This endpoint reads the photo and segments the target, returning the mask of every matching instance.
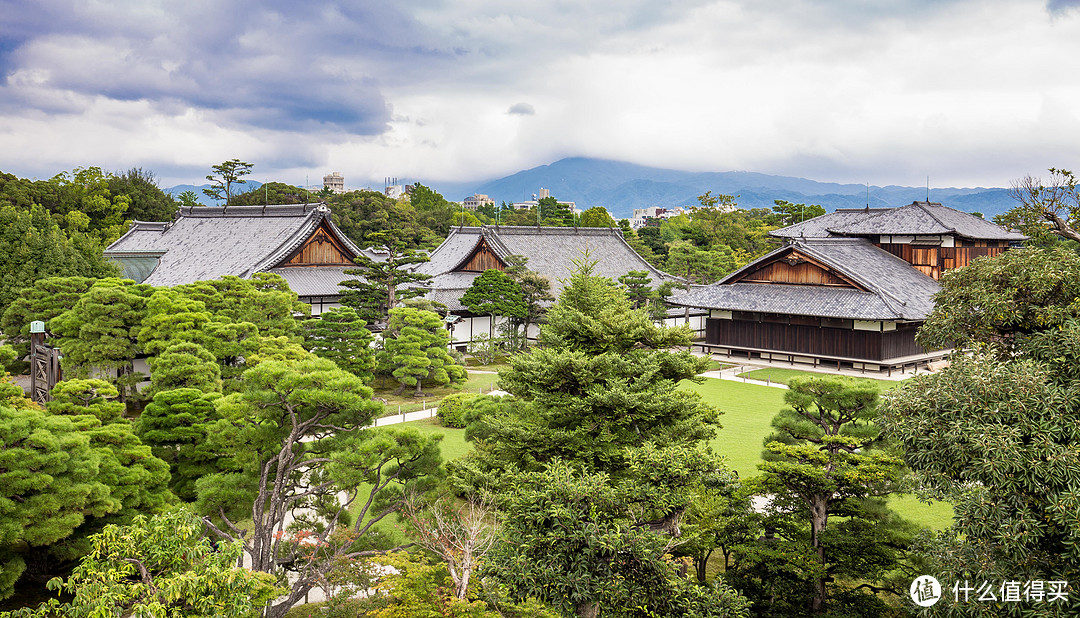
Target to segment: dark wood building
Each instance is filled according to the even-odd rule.
[[[921,349],[913,337],[931,309],[942,271],[963,266],[979,256],[995,256],[1025,238],[975,216],[929,202],[916,202],[900,208],[841,210],[772,232],[787,244],[712,285],[695,287],[672,298],[672,304],[708,310],[704,347],[721,353],[794,362],[836,364],[871,370],[890,369],[943,356],[947,351]]]

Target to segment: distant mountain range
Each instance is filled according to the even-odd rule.
[[[420,182],[430,186],[451,201],[461,201],[474,193],[487,194],[498,203],[528,200],[542,188],[547,188],[556,199],[575,202],[580,209],[603,205],[617,218],[629,218],[635,209],[656,206],[698,206],[697,196],[705,193],[738,195],[737,204],[744,208],[771,208],[777,199],[806,204],[819,204],[829,211],[839,208],[896,207],[927,198],[926,187],[878,186],[853,184],[825,183],[802,178],[747,172],[690,172],[642,166],[618,161],[587,158],[566,158],[550,164],[536,167],[494,180],[457,182]],[[930,188],[930,200],[967,212],[979,212],[989,219],[1012,208],[1016,204],[1005,188]],[[202,192],[207,186],[181,185],[164,189],[175,196],[186,190],[194,191],[203,204],[214,205]],[[247,192],[262,184],[250,179],[242,189]]]
[[[450,200],[460,201],[473,193],[487,194],[497,202],[527,200],[543,186],[560,200],[573,201],[582,209],[594,206],[605,206],[617,219],[630,217],[634,209],[652,206],[675,206],[698,205],[697,196],[705,193],[738,195],[737,204],[744,208],[771,208],[777,199],[806,204],[819,204],[829,211],[846,208],[901,206],[927,197],[926,187],[870,186],[868,195],[866,185],[819,182],[802,178],[770,175],[750,172],[690,172],[649,167],[616,161],[586,158],[566,158],[551,164],[528,169],[499,179],[476,183],[432,183],[433,187]],[[988,219],[1017,205],[1004,188],[930,188],[930,199],[960,210],[983,213]]]

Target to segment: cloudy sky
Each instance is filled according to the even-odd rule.
[[[534,0],[526,3],[489,0],[320,1],[264,0],[0,0],[0,171],[41,179],[78,166],[96,165],[113,171],[138,166],[155,171],[164,185],[201,181],[212,164],[234,157],[255,163],[253,179],[315,184],[329,170],[341,171],[348,186],[363,186],[388,176],[425,181],[489,179],[575,155],[696,171],[746,170],[832,181],[921,186],[929,175],[932,186],[1006,186],[1015,178],[1054,167],[1080,168],[1080,0],[734,0]]]

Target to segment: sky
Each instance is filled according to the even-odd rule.
[[[212,165],[234,157],[254,164],[252,179],[315,185],[330,171],[341,171],[349,188],[377,185],[386,177],[422,182],[488,180],[570,156],[595,157],[690,171],[750,171],[840,182],[943,187],[1005,187],[1020,176],[1045,174],[1047,167],[1080,169],[1080,0],[720,0],[426,0],[337,2],[278,0],[0,0],[0,171],[42,179],[78,167],[97,166],[112,172],[138,167],[155,172],[162,186],[203,182]]]

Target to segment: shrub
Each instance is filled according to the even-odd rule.
[[[472,402],[479,396],[466,393],[457,393],[445,397],[439,404],[437,410],[437,415],[444,426],[456,428],[465,428],[465,413]]]

